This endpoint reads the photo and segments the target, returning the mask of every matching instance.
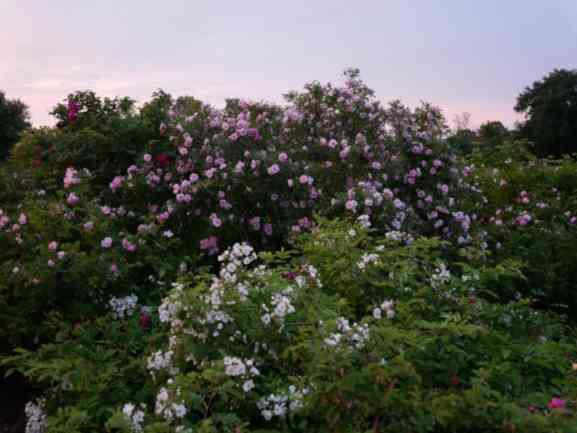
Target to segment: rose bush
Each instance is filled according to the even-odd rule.
[[[261,431],[417,431],[445,432],[524,431],[573,431],[575,406],[574,331],[567,319],[575,310],[574,242],[577,217],[575,162],[537,160],[523,151],[523,142],[477,150],[465,159],[454,155],[441,111],[426,103],[411,111],[396,101],[383,107],[355,70],[349,70],[342,87],[310,82],[303,91],[287,93],[284,106],[231,99],[219,110],[189,98],[173,99],[161,92],[137,114],[129,100],[99,100],[89,92],[73,94],[55,110],[60,127],[28,132],[0,172],[0,310],[3,369],[25,375],[40,397],[27,405],[28,432],[148,431]]]
[[[344,87],[311,83],[304,92],[288,94],[286,107],[232,100],[222,111],[204,105],[176,104],[159,131],[164,140],[148,143],[143,154],[122,172],[109,176],[103,189],[103,174],[110,171],[90,162],[87,167],[64,167],[59,161],[71,163],[66,145],[51,156],[47,178],[32,183],[21,202],[11,209],[3,209],[0,224],[3,288],[0,300],[14,319],[8,333],[11,339],[28,340],[39,332],[35,322],[53,309],[76,321],[102,307],[110,297],[135,292],[142,297],[159,298],[163,293],[147,293],[148,278],[162,279],[164,274],[194,264],[200,252],[213,255],[235,242],[250,241],[255,247],[272,249],[286,244],[287,234],[310,230],[314,215],[358,217],[382,232],[401,229],[413,234],[438,235],[461,244],[471,242],[474,217],[461,209],[462,197],[476,194],[464,180],[458,163],[443,140],[444,122],[438,110],[426,104],[412,111],[395,102],[385,109],[375,100],[372,91],[359,79],[357,71],[348,71]],[[72,97],[72,114],[64,131],[47,132],[72,138],[86,129],[74,129],[83,122],[90,126],[93,111],[99,120],[107,111]],[[130,116],[109,101],[112,120]],[[31,223],[17,224],[21,214]],[[48,247],[53,242],[59,245],[57,252]],[[24,323],[35,323],[32,331]],[[156,260],[161,253],[166,260]],[[106,165],[106,159],[95,159]]]
[[[34,404],[49,432],[83,432],[99,430],[150,432],[198,431],[209,432],[338,432],[377,431],[462,432],[511,431],[534,432],[574,432],[577,373],[572,366],[577,356],[573,334],[556,315],[534,311],[525,298],[505,304],[492,302],[492,286],[502,279],[519,278],[519,269],[513,262],[495,267],[483,265],[484,253],[474,246],[461,249],[461,261],[447,262],[441,242],[394,231],[376,239],[362,225],[324,221],[297,241],[297,250],[257,255],[249,244],[237,244],[219,255],[219,274],[183,274],[157,309],[141,305],[137,298],[114,299],[106,316],[63,328],[57,342],[43,346],[37,351],[21,351],[6,362],[44,387],[42,405]]]

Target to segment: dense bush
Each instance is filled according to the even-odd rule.
[[[354,69],[346,73],[344,87],[308,83],[302,92],[289,92],[284,106],[230,99],[220,111],[187,96],[175,99],[160,90],[138,111],[129,98],[101,99],[89,91],[72,94],[54,109],[59,126],[27,131],[0,172],[0,332],[3,370],[25,375],[39,398],[27,406],[28,431],[71,432],[107,431],[302,432],[414,431],[419,432],[574,431],[575,378],[574,328],[569,319],[577,312],[573,245],[577,235],[576,164],[570,159],[555,161],[535,159],[527,142],[513,140],[496,125],[466,148],[450,133],[439,110],[426,103],[412,111],[397,102],[382,106]]]
[[[494,255],[497,260],[508,257],[516,258],[524,263],[524,273],[529,278],[517,288],[526,295],[536,300],[541,307],[554,308],[576,318],[577,306],[574,294],[577,280],[574,264],[577,258],[574,246],[577,235],[577,165],[572,159],[552,160],[536,159],[527,151],[522,151],[522,142],[494,148],[490,154],[478,154],[472,160],[472,177],[486,199],[481,202],[472,202],[470,212],[477,212],[485,230],[494,244]]]
[[[169,116],[169,123],[159,126],[166,141],[148,145],[147,151],[120,176],[110,177],[102,189],[102,174],[110,168],[96,169],[98,160],[106,165],[107,159],[83,144],[77,155],[72,145],[62,147],[49,165],[59,177],[45,177],[41,186],[57,184],[50,190],[30,190],[24,200],[11,213],[4,211],[0,221],[0,240],[3,244],[1,270],[5,282],[0,301],[7,306],[7,316],[16,316],[7,333],[12,340],[38,334],[38,327],[22,326],[54,309],[75,320],[105,304],[109,297],[132,291],[147,293],[147,279],[193,264],[200,251],[213,256],[222,247],[246,239],[259,248],[270,248],[286,245],[287,235],[311,229],[313,213],[329,216],[351,215],[371,223],[382,232],[402,229],[413,234],[438,235],[464,243],[469,241],[473,217],[462,211],[460,196],[474,194],[462,180],[461,172],[442,140],[444,124],[439,112],[428,104],[412,112],[396,102],[386,109],[373,99],[372,92],[359,80],[357,71],[350,71],[344,88],[312,83],[303,93],[289,93],[287,107],[232,101],[223,111],[198,105],[190,115],[190,104],[176,104]],[[70,143],[81,143],[76,134],[103,137],[103,143],[111,142],[107,136],[90,128],[45,132]],[[87,166],[82,169],[64,168],[71,154]],[[74,122],[82,122],[82,109],[76,116]],[[158,263],[158,253],[164,254],[165,260]]]
[[[519,277],[514,262],[496,267],[483,266],[483,253],[475,248],[462,249],[462,261],[446,262],[441,242],[390,231],[385,238],[372,238],[365,227],[347,223],[325,222],[298,241],[298,250],[257,256],[248,244],[237,244],[219,256],[219,275],[194,274],[182,276],[157,310],[141,305],[135,297],[111,301],[111,312],[99,319],[72,324],[59,333],[57,341],[34,352],[23,351],[6,361],[46,388],[42,410],[50,432],[88,432],[108,427],[122,431],[291,432],[429,431],[450,432],[524,431],[529,432],[574,431],[575,413],[571,402],[577,397],[574,336],[556,316],[533,311],[525,299],[503,304],[491,303],[494,282]]]

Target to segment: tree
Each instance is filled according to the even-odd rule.
[[[447,137],[447,141],[451,149],[455,152],[461,155],[467,155],[472,151],[476,135],[474,131],[469,128],[471,113],[464,112],[460,114],[456,114],[453,118],[453,123],[454,127],[450,130]]]
[[[92,91],[78,91],[68,95],[67,99],[62,103],[57,104],[50,113],[52,115],[58,119],[57,126],[61,128],[66,127],[77,130],[84,128],[91,128],[97,130],[104,130],[108,128],[111,121],[115,119],[123,119],[135,116],[136,112],[135,105],[136,101],[128,97],[118,98],[99,97]]]
[[[498,121],[487,121],[481,125],[478,131],[478,135],[481,146],[488,147],[494,147],[503,144],[506,139],[510,138],[510,133],[508,129],[504,126],[502,122]]]
[[[539,156],[554,156],[558,157],[563,155],[577,152],[577,70],[556,69],[541,80],[534,82],[532,86],[528,87],[518,96],[515,108],[516,111],[525,115],[525,122],[521,124],[519,134],[521,138],[526,138],[534,143],[534,152]]]
[[[487,121],[480,126],[478,134],[481,139],[486,140],[502,139],[506,138],[509,133],[508,129],[504,126],[502,122],[498,121]]]
[[[454,127],[455,131],[465,130],[469,129],[471,114],[467,112],[464,112],[460,114],[456,114],[453,119]]]
[[[455,152],[461,155],[466,155],[470,154],[473,149],[476,136],[475,132],[473,130],[465,128],[454,131],[447,137],[447,141],[451,149]]]
[[[0,161],[6,159],[12,147],[19,139],[21,132],[31,126],[29,122],[29,113],[28,108],[24,103],[19,100],[10,100],[6,98],[4,93],[0,90]]]

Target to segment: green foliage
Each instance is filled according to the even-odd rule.
[[[372,240],[365,228],[347,222],[321,220],[311,233],[298,239],[296,251],[263,254],[259,259],[248,246],[237,245],[222,256],[219,275],[199,273],[182,277],[144,330],[137,311],[119,320],[110,315],[73,325],[61,322],[57,340],[34,351],[21,350],[3,362],[39,384],[44,384],[49,431],[88,432],[108,428],[126,432],[142,428],[145,433],[182,431],[223,432],[468,432],[507,431],[532,432],[574,432],[574,402],[577,397],[577,376],[571,365],[577,354],[574,345],[575,336],[554,314],[535,312],[524,298],[504,304],[494,303],[491,293],[501,279],[519,278],[519,266],[510,261],[495,267],[485,262],[484,254],[473,247],[461,251],[460,258],[449,262],[441,241],[426,238],[410,239],[399,233]],[[561,397],[567,409],[552,407],[555,396]]]
[[[480,139],[488,141],[493,144],[498,143],[505,141],[508,137],[509,133],[508,129],[504,126],[502,122],[498,121],[487,121],[480,126],[478,133]]]
[[[534,157],[527,139],[519,140],[499,122],[488,122],[476,133],[463,126],[451,136],[439,110],[426,103],[412,111],[396,102],[383,109],[353,69],[344,88],[315,82],[286,96],[288,107],[232,99],[219,111],[191,97],[174,97],[159,89],[139,110],[130,98],[101,98],[92,92],[76,92],[54,108],[58,127],[26,130],[0,170],[0,371],[25,376],[40,398],[35,409],[47,414],[47,432],[207,432],[433,432],[576,432],[577,369],[573,318],[576,314],[577,166],[572,159],[550,160]],[[216,259],[216,250],[246,239],[261,253],[257,256],[249,245],[238,243]]]
[[[488,150],[492,151],[498,146],[509,140],[512,134],[500,121],[488,121],[481,125],[478,131],[479,142],[478,146]]]
[[[516,143],[496,147],[492,152],[477,152],[470,161],[474,170],[473,181],[483,192],[484,202],[471,201],[471,206],[484,223],[484,229],[499,247],[494,252],[494,259],[515,258],[523,262],[526,279],[515,286],[525,295],[533,299],[542,308],[551,308],[567,314],[571,317],[576,317],[577,305],[574,295],[577,277],[574,264],[577,258],[574,247],[577,235],[577,164],[570,158],[555,160],[537,159],[528,152],[523,150],[522,143]],[[511,285],[508,289],[501,292],[511,293]]]
[[[526,120],[520,130],[520,136],[534,142],[534,152],[541,157],[551,156],[556,157],[568,154],[574,154],[577,150],[577,70],[555,69],[554,71],[525,89],[518,97],[515,107],[516,111],[525,114]]]
[[[30,127],[28,107],[24,103],[19,100],[11,100],[6,98],[4,92],[0,91],[0,161],[3,161],[8,155],[13,145],[17,142],[22,131]]]
[[[475,145],[476,136],[475,132],[469,129],[460,129],[455,132],[449,136],[447,140],[449,145],[454,152],[460,155],[467,155],[471,153]]]
[[[116,118],[125,118],[135,114],[135,101],[128,97],[118,98],[98,97],[93,91],[78,91],[69,95],[64,103],[57,104],[52,110],[50,114],[54,116],[58,121],[58,127],[72,127],[75,129],[89,128],[99,130],[107,127],[109,122]],[[70,103],[78,104],[78,114],[74,118],[70,114]]]

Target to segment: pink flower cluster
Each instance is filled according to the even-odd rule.
[[[444,129],[441,113],[427,104],[413,111],[397,103],[386,108],[373,98],[372,92],[350,71],[344,87],[323,86],[317,83],[307,85],[304,93],[288,95],[287,107],[243,101],[220,110],[205,106],[192,116],[174,109],[162,132],[167,134],[174,148],[174,160],[165,153],[144,153],[141,164],[129,166],[126,176],[116,176],[109,185],[116,192],[141,181],[148,186],[152,200],[168,193],[171,197],[149,206],[142,218],[159,225],[169,225],[176,235],[188,226],[183,221],[192,217],[206,222],[201,249],[214,254],[228,227],[241,232],[245,227],[247,236],[266,242],[311,228],[313,213],[365,215],[374,228],[384,231],[405,229],[467,240],[474,216],[459,208],[459,195],[472,193],[461,180],[462,174],[442,140]]]

